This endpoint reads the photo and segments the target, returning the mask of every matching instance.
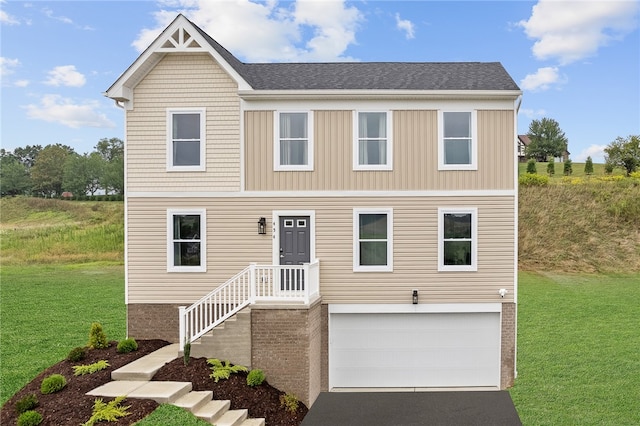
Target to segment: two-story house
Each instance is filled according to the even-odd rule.
[[[517,187],[516,118],[522,93],[500,63],[242,63],[183,15],[179,15],[105,93],[126,111],[126,299],[129,336],[139,339],[156,338],[195,344],[216,325],[242,310],[249,313],[248,365],[265,370],[268,381],[311,405],[321,390],[372,388],[507,388],[515,377],[517,274]],[[216,358],[218,347],[206,355]]]

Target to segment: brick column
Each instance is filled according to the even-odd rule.
[[[502,303],[501,346],[501,373],[500,388],[505,389],[513,386],[515,375],[516,330],[516,307],[515,303]]]

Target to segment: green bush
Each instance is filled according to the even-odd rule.
[[[536,174],[537,172],[535,159],[531,158],[533,159],[529,159],[527,163],[527,168],[526,170],[527,174]]]
[[[264,381],[265,380],[265,376],[264,372],[260,369],[253,369],[248,373],[246,381],[247,385],[248,385],[252,387],[261,385]]]
[[[78,362],[84,360],[86,357],[86,349],[83,347],[74,347],[69,353],[66,359],[72,362]]]
[[[38,405],[38,401],[35,394],[29,394],[18,401],[15,405],[16,412],[19,414],[32,410]]]
[[[541,175],[527,173],[519,176],[519,185],[524,186],[545,186],[549,184],[549,177]]]
[[[564,162],[563,171],[564,175],[567,176],[571,175],[573,171],[572,168],[572,162],[571,160],[567,160]]]
[[[49,394],[57,392],[61,390],[65,387],[67,383],[65,377],[59,374],[52,374],[43,380],[41,384],[41,394]]]
[[[189,365],[190,357],[191,342],[187,340],[185,344],[184,343],[183,356],[183,361],[185,366]]]
[[[593,174],[594,170],[592,158],[589,155],[586,160],[584,168],[584,172],[586,175],[590,175]]]
[[[138,350],[138,345],[134,338],[128,338],[119,342],[117,346],[117,352],[120,353],[127,353]]]
[[[95,372],[103,370],[110,366],[106,360],[101,360],[91,364],[87,365],[83,365],[73,366],[74,374],[76,376],[84,375],[87,374],[91,374]]]
[[[289,393],[287,393],[280,396],[280,400],[281,406],[291,413],[295,413],[298,409],[299,405],[299,401],[297,397],[293,394]]]
[[[122,406],[121,404],[125,398],[124,396],[120,396],[105,404],[102,399],[97,397],[94,401],[93,413],[89,420],[81,426],[93,426],[95,423],[103,421],[117,421],[120,417],[124,417],[131,414],[127,410],[132,406]]]
[[[42,415],[36,411],[30,410],[21,414],[18,418],[17,422],[17,426],[35,426],[40,424],[43,420]]]
[[[100,323],[96,322],[92,323],[89,335],[89,341],[88,346],[91,348],[97,349],[109,347],[108,346],[107,338]]]
[[[547,173],[550,177],[551,176],[555,174],[555,165],[553,157],[548,163],[547,166]]]
[[[606,162],[604,166],[604,172],[606,175],[610,175],[612,174],[614,169],[614,165],[612,163],[608,162]]]
[[[209,377],[213,378],[216,383],[221,379],[228,379],[232,373],[245,372],[249,370],[241,365],[231,365],[228,360],[223,362],[218,359],[208,359],[207,362],[211,367],[212,373]]]

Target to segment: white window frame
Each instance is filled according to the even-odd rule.
[[[458,110],[454,109],[449,109],[445,110],[438,110],[438,170],[477,170],[478,141],[477,126],[477,110],[463,109]],[[471,153],[470,164],[445,164],[445,151],[444,147],[445,143],[444,134],[444,114],[449,112],[466,112],[471,113]]]
[[[353,170],[362,170],[366,171],[381,170],[393,170],[393,141],[392,137],[393,133],[393,128],[392,124],[393,120],[392,111],[388,110],[354,110],[352,115],[353,131]],[[386,114],[386,164],[375,165],[363,164],[359,164],[359,113],[382,113]]]
[[[447,271],[477,271],[478,249],[477,251],[478,239],[478,209],[475,207],[471,207],[457,208],[438,208],[438,271],[446,272]],[[444,214],[471,214],[471,265],[444,265],[444,248],[445,244],[444,233]]]
[[[313,137],[314,133],[313,120],[313,115],[312,111],[305,110],[301,111],[295,111],[285,110],[281,111],[277,111],[274,115],[274,171],[314,171],[314,141]],[[306,165],[284,165],[280,164],[280,114],[290,114],[292,113],[299,113],[306,114],[307,118],[307,149],[308,156]]]
[[[167,171],[206,171],[206,108],[167,108],[166,113],[166,165]],[[185,114],[187,113],[200,114],[200,165],[184,166],[175,166],[173,163],[173,114]]]
[[[207,233],[206,228],[206,209],[167,209],[167,272],[206,272],[206,237]],[[174,219],[173,221],[175,215],[200,215],[200,260],[201,264],[198,266],[178,266],[174,265],[174,238],[173,240],[174,231],[173,227]]]
[[[393,272],[393,208],[353,208],[353,272]],[[359,217],[363,214],[387,214],[387,265],[360,265],[360,240]]]

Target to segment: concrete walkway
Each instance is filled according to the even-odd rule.
[[[192,383],[186,382],[150,381],[157,371],[167,363],[179,357],[179,344],[171,344],[140,358],[112,372],[112,381],[87,393],[87,395],[101,397],[112,397],[123,396],[136,399],[152,399],[159,403],[166,403],[178,406],[191,412],[196,416],[212,424],[219,426],[265,426],[264,419],[249,419],[247,410],[230,410],[230,401],[212,400],[213,391],[192,391]]]

